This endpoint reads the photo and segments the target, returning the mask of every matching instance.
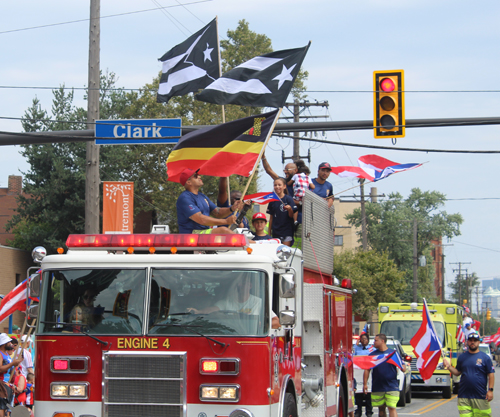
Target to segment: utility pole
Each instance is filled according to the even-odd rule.
[[[301,116],[305,109],[311,107],[324,107],[328,108],[329,104],[328,101],[311,103],[306,101],[300,103],[297,99],[292,103],[285,103],[286,107],[292,107],[293,121],[296,123],[300,122],[300,118],[310,118],[327,117],[326,115],[312,116]],[[294,132],[293,147],[293,155],[291,158],[294,161],[301,159],[300,152],[300,131]],[[283,155],[283,159],[289,159],[289,158],[285,158]],[[287,119],[286,117],[281,119]],[[310,158],[310,156],[307,157]]]
[[[88,102],[87,129],[95,130],[95,122],[99,117],[100,72],[100,0],[90,0],[90,7],[89,53],[88,80]],[[100,187],[99,164],[99,145],[95,145],[95,141],[88,141],[86,148],[86,177],[85,200],[85,234],[99,233],[99,195]]]
[[[365,179],[360,179],[359,181],[360,185],[361,205],[361,214],[362,236],[362,248],[365,253],[368,249],[367,240],[366,219],[365,205],[364,190],[364,185]]]
[[[462,269],[462,265],[469,264],[471,264],[471,262],[457,262],[449,264],[457,264],[459,265],[458,272],[458,282],[459,286],[458,299],[458,303],[456,304],[462,305],[463,301],[461,298],[462,298],[462,295],[461,290],[462,292],[461,283]],[[453,272],[455,272],[458,270],[454,269],[453,268]],[[469,301],[468,298],[467,301]]]
[[[417,274],[418,270],[417,247],[417,232],[418,230],[417,225],[418,223],[416,218],[414,218],[413,221],[413,289],[413,302],[417,302],[417,294],[418,276]]]

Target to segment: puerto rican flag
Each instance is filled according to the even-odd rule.
[[[261,193],[257,193],[250,195],[248,195],[243,198],[244,201],[251,201],[257,204],[263,205],[273,201],[281,201],[281,200],[278,195],[274,192],[259,192]]]
[[[425,298],[423,301],[422,324],[417,332],[410,342],[414,349],[414,352],[417,358],[416,366],[420,373],[424,382],[428,382],[437,366],[441,355],[442,346],[432,322]]]
[[[372,369],[378,365],[391,360],[396,353],[396,351],[392,351],[391,353],[377,355],[353,356],[354,367],[356,368],[368,370],[368,369]],[[389,362],[397,366],[395,362],[391,361]]]
[[[456,336],[456,340],[460,343],[465,343],[465,337],[462,326],[460,325],[458,325]]]
[[[500,332],[497,332],[496,334],[489,336],[484,337],[483,339],[483,343],[489,343],[487,344],[494,342],[496,346],[497,345],[500,343]]]
[[[27,279],[21,283],[17,285],[14,289],[5,296],[1,302],[0,307],[0,323],[7,318],[17,310],[24,312],[26,310],[27,292]]]
[[[346,166],[332,167],[332,172],[341,177],[352,177],[363,178],[373,182],[375,182],[385,178],[395,173],[401,172],[420,167],[423,164],[415,163],[407,163],[403,164],[389,160],[373,154],[361,156],[358,160],[358,167],[350,166]]]

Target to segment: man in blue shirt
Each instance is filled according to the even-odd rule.
[[[452,366],[448,358],[444,358],[444,362],[445,368],[449,370],[453,376],[461,376],[460,380],[457,403],[460,416],[488,417],[491,416],[491,407],[490,403],[493,399],[493,392],[495,379],[494,374],[495,371],[490,356],[479,350],[480,339],[478,332],[474,331],[468,335],[467,342],[468,350],[458,357],[456,368]]]
[[[230,214],[241,209],[243,204],[241,201],[236,201],[233,205],[226,208],[217,207],[207,196],[200,192],[200,189],[203,185],[203,181],[197,171],[187,168],[180,174],[180,183],[185,187],[185,191],[179,196],[176,204],[179,233],[209,233],[214,229],[210,229],[211,226],[225,226],[230,225],[236,222],[237,217]],[[228,227],[218,227],[214,233],[220,234],[233,233]]]
[[[386,417],[386,407],[388,408],[390,417],[397,417],[397,413],[396,406],[399,399],[399,383],[397,377],[397,367],[390,363],[384,362],[373,368],[372,383],[372,391],[371,396],[372,402],[372,406],[379,407],[379,417]],[[375,355],[388,354],[394,352],[386,346],[387,338],[385,334],[379,334],[375,336],[374,344],[375,349],[369,355]],[[368,379],[371,370],[365,370],[364,375],[364,392],[368,392]]]
[[[332,184],[325,180],[329,178],[331,171],[331,166],[328,162],[324,162],[319,165],[318,170],[318,174],[317,178],[311,180],[315,186],[313,192],[319,196],[326,199],[328,198],[328,205],[330,208],[333,204],[333,188]]]

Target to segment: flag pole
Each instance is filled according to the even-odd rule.
[[[425,298],[423,298],[423,302],[426,310],[429,315],[429,317],[430,323],[435,334],[437,335],[437,333],[431,317],[430,316],[429,309]],[[440,341],[438,339],[440,346],[440,351],[441,357],[444,361],[445,356],[443,352],[442,346]]]
[[[217,41],[219,64],[219,78],[222,76],[221,61],[220,42],[218,30],[218,16],[216,16],[216,25]],[[226,123],[225,110],[225,105],[221,105],[222,113],[222,124]],[[230,204],[230,181],[228,176],[227,178],[227,189],[228,201]]]
[[[252,172],[251,174],[244,190],[242,193],[242,202],[244,198],[251,182],[256,171],[256,169],[261,159],[267,145],[268,141],[270,138],[273,132],[282,111],[282,108],[280,107],[275,117],[275,119],[273,123],[262,148],[257,159]]]

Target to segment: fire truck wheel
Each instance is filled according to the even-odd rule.
[[[295,400],[293,394],[289,393],[285,394],[284,406],[283,417],[298,417],[297,408]]]

